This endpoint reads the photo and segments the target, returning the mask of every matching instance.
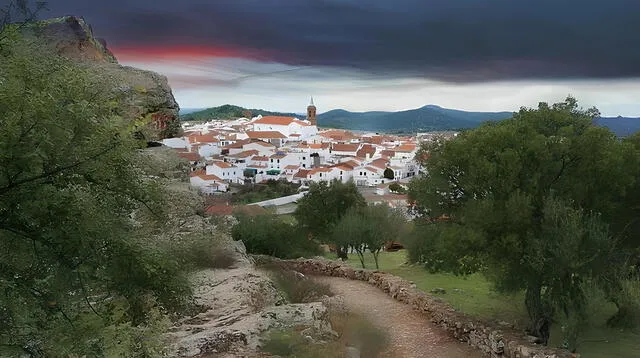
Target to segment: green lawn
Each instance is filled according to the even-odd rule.
[[[414,282],[420,290],[428,292],[435,288],[442,288],[447,292],[443,294],[434,294],[449,302],[456,310],[487,320],[498,320],[513,323],[522,327],[528,322],[522,294],[508,295],[499,294],[491,289],[491,285],[483,276],[476,274],[466,277],[460,277],[449,274],[431,274],[419,266],[407,265],[404,250],[392,253],[384,252],[380,254],[380,270],[388,272]],[[594,324],[584,334],[579,348],[579,352],[583,358],[608,358],[612,357],[627,358],[633,358],[640,357],[640,331],[622,331],[608,328],[605,324],[606,320],[616,309],[612,306],[603,306],[601,311],[594,318]],[[551,339],[551,345],[557,346],[561,345],[561,334],[559,324],[552,328]],[[357,267],[362,267],[356,254],[349,255],[348,264]],[[365,264],[368,269],[374,269],[375,265],[371,254],[365,254]],[[328,254],[328,258],[335,258],[334,254]]]

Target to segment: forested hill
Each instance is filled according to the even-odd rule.
[[[384,112],[380,111],[368,112],[351,112],[339,109],[320,114],[317,121],[320,126],[356,130],[399,133],[406,132],[417,132],[443,130],[451,130],[477,127],[481,122],[506,119],[512,117],[512,112],[470,112],[444,108],[434,105],[428,105],[417,109],[395,112]]]
[[[392,133],[411,133],[427,131],[458,130],[478,127],[483,121],[494,121],[512,118],[512,112],[471,112],[445,108],[435,105],[427,105],[417,109],[394,112],[377,111],[361,112],[352,112],[341,109],[332,110],[318,115],[318,125],[323,127]],[[302,114],[276,112],[259,109],[248,109],[238,106],[226,104],[222,106],[196,110],[185,110],[181,115],[181,120],[208,120],[215,119],[230,120],[242,117],[250,117],[260,115],[270,115],[291,116],[301,118]],[[607,127],[621,137],[627,136],[640,130],[640,118],[619,117],[601,117],[594,122],[598,125]]]
[[[188,113],[181,114],[180,119],[186,121],[203,121],[215,119],[220,120],[231,120],[243,117],[250,118],[258,115],[289,116],[299,117],[299,114],[291,113],[273,112],[260,109],[249,109],[238,106],[227,104],[221,106],[204,109]]]

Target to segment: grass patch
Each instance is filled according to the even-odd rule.
[[[449,303],[457,310],[484,320],[496,320],[509,322],[523,328],[528,319],[522,294],[507,295],[501,294],[493,290],[491,284],[482,275],[476,274],[464,277],[444,273],[432,274],[418,266],[406,264],[406,252],[402,250],[397,252],[384,252],[380,254],[380,270],[393,274],[415,283],[417,287],[423,291],[440,297]],[[611,303],[603,306],[593,317],[594,324],[586,329],[580,340],[578,351],[583,358],[607,358],[611,357],[626,358],[637,358],[640,351],[640,331],[613,329],[606,326],[606,321],[615,311],[615,307]],[[560,346],[562,342],[561,326],[556,323],[552,328],[550,346]],[[356,254],[350,255],[346,263],[356,268],[361,266]],[[368,269],[376,268],[371,254],[365,254],[365,264]],[[434,288],[443,288],[447,293],[430,293]],[[335,259],[335,254],[327,254],[328,258]]]
[[[275,268],[269,268],[269,276],[279,289],[284,295],[288,302],[293,303],[307,303],[317,301],[326,296],[333,296],[329,285],[318,281],[314,279],[293,271],[287,271]]]
[[[373,325],[364,317],[351,313],[330,311],[330,319],[332,327],[340,335],[336,340],[320,343],[312,343],[301,334],[301,327],[289,329],[271,331],[267,336],[261,351],[274,355],[285,357],[308,358],[345,358],[348,347],[356,348],[362,357],[376,357],[385,350],[389,342],[387,334]]]

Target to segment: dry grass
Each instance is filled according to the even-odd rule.
[[[269,275],[274,283],[287,299],[291,303],[307,303],[317,301],[326,296],[333,296],[329,285],[318,281],[314,279],[293,271],[286,271],[281,269],[269,268]]]

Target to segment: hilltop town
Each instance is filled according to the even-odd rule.
[[[191,162],[190,184],[205,195],[228,192],[230,184],[240,184],[259,183],[271,180],[280,180],[305,185],[311,182],[338,180],[344,182],[352,180],[358,187],[377,187],[378,198],[389,203],[407,198],[390,195],[387,189],[391,182],[406,183],[423,169],[415,159],[420,142],[434,138],[434,133],[420,133],[415,136],[399,136],[375,133],[356,133],[344,130],[317,128],[316,109],[312,97],[305,119],[280,116],[261,116],[231,120],[212,120],[201,124],[183,123],[183,137],[164,139],[163,144],[177,150],[179,155]],[[445,133],[444,136],[455,136],[457,133]]]

